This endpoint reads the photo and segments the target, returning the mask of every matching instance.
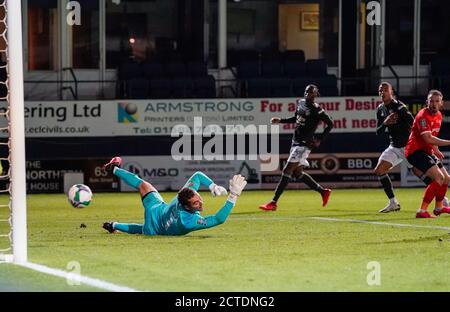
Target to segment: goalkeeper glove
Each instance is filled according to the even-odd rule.
[[[245,187],[247,183],[247,182],[244,177],[239,174],[239,175],[232,176],[234,177],[229,181],[229,185],[230,195],[228,196],[228,200],[234,203],[236,202],[237,198]]]
[[[223,196],[228,194],[226,189],[224,187],[217,185],[214,183],[212,183],[209,187],[210,190],[213,197],[218,196]]]

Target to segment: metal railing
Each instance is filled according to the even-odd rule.
[[[62,72],[69,71],[73,79],[73,81],[75,89],[72,88],[72,86],[64,86],[63,82],[61,85],[61,95],[64,90],[69,90],[76,101],[77,99],[78,101],[78,81],[73,69],[74,68],[69,67],[67,68],[62,68]]]
[[[450,76],[400,76],[391,68],[392,76],[385,77],[365,76],[354,77],[336,78],[337,81],[341,80],[341,89],[335,94],[330,94],[330,96],[372,96],[377,94],[376,88],[380,80],[395,80],[394,87],[399,96],[417,96],[424,97],[423,90],[432,88],[443,89],[445,95],[450,97]],[[76,101],[80,99],[87,100],[131,98],[133,97],[120,91],[126,89],[116,87],[126,85],[124,81],[118,80],[76,80],[25,80],[25,85],[30,84],[48,84],[57,86],[61,86],[65,84],[75,83],[74,88],[68,88]],[[218,98],[244,98],[248,97],[248,83],[249,79],[236,79],[216,79],[216,94]],[[410,93],[405,92],[401,93],[400,88],[402,81],[415,79],[421,79],[427,82],[422,88],[422,90],[414,89],[412,83]],[[97,84],[97,90],[91,95],[88,90],[81,96],[79,92],[79,86],[82,84]],[[288,87],[291,91],[285,97],[295,97],[302,96],[301,92],[293,92],[293,80],[291,79]],[[26,100],[45,100],[45,94],[37,99],[26,95]],[[108,93],[103,85],[107,83],[114,85],[109,87]],[[98,97],[98,93],[109,95],[105,97]],[[315,78],[311,78],[312,84]],[[59,100],[63,99],[61,95]],[[150,95],[149,99],[153,98]]]

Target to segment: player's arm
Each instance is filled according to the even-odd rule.
[[[230,194],[227,199],[224,205],[216,214],[204,217],[199,215],[195,214],[187,222],[186,227],[192,231],[210,228],[224,223],[229,215],[242,191],[247,183],[244,177],[240,175],[235,175],[230,181]]]
[[[384,123],[385,119],[383,117],[380,109],[378,109],[377,112],[377,123],[376,134],[379,135],[380,135],[386,132],[386,125]]]
[[[296,115],[293,116],[289,118],[281,118],[279,119],[279,123],[295,123],[296,121]]]
[[[428,144],[435,146],[450,146],[450,140],[447,140],[441,139],[432,135],[431,130],[430,131],[422,132],[421,135],[425,142]]]
[[[197,171],[191,176],[187,182],[184,187],[188,187],[197,191],[202,185],[209,188],[213,196],[217,196],[226,195],[227,193],[226,189],[224,187],[217,185],[205,174],[199,171]]]
[[[398,111],[398,114],[401,119],[402,120],[406,122],[407,122],[411,127],[414,121],[414,118],[410,111],[407,108],[405,104],[403,104]]]
[[[216,214],[204,217],[197,214],[193,215],[191,219],[187,221],[186,227],[192,231],[210,228],[224,223],[234,206],[234,203],[228,200],[227,200],[224,205]]]
[[[283,123],[296,123],[297,117],[297,112],[295,112],[294,116],[287,118],[283,118],[275,117],[271,118],[271,122],[272,124]]]
[[[440,151],[438,146],[434,145],[432,147],[435,155],[441,160],[445,157],[444,156],[442,152]]]
[[[320,146],[321,142],[329,133],[332,130],[333,126],[333,122],[330,116],[322,109],[318,112],[319,116],[319,119],[325,123],[325,126],[323,131],[321,134],[315,135],[313,141],[310,142],[308,146],[312,149],[314,148],[318,148]]]
[[[333,122],[330,116],[322,109],[319,112],[320,120],[324,122],[325,123],[325,127],[321,135],[321,140],[323,140],[325,136],[326,136],[329,134],[333,127]]]
[[[425,143],[435,146],[450,146],[450,140],[444,140],[432,135],[432,127],[430,123],[426,118],[422,117],[420,117],[417,123],[419,131]]]

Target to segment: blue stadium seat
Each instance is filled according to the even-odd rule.
[[[271,60],[263,61],[262,66],[262,76],[270,78],[281,77],[283,76],[283,69],[282,62],[279,60],[274,59],[276,60]]]
[[[307,72],[308,75],[314,77],[319,77],[326,76],[327,74],[327,64],[325,59],[315,59],[313,60],[309,60],[306,62]]]
[[[292,89],[294,96],[299,97],[303,97],[305,89],[308,84],[312,83],[310,79],[304,78],[295,78],[297,79],[293,79],[292,85]],[[320,85],[319,88],[320,90]]]
[[[264,97],[269,97],[271,96],[271,92],[270,79],[264,78],[252,78],[254,79],[249,79],[247,82],[247,97],[253,98]]]
[[[155,79],[150,81],[150,98],[160,99],[164,99],[172,97],[171,96],[171,83],[169,79]]]
[[[174,98],[193,98],[194,96],[193,83],[192,79],[181,78],[177,78],[172,80],[171,85],[171,97]]]
[[[148,79],[153,79],[160,78],[164,77],[164,69],[162,64],[160,63],[145,63],[143,66],[144,76]]]
[[[262,61],[273,61],[277,60],[278,61],[282,61],[283,57],[283,56],[279,51],[275,50],[266,50],[268,51],[264,51],[261,53],[261,57]]]
[[[201,61],[190,61],[192,62],[188,62],[187,66],[188,72],[191,77],[206,77],[208,74],[207,65],[205,62]]]
[[[216,85],[214,77],[211,75],[206,76],[208,77],[201,77],[194,80],[194,91],[197,98],[215,98],[216,96]]]
[[[283,55],[285,62],[288,61],[292,61],[304,63],[305,61],[305,54],[303,50],[288,50],[284,52]]]
[[[144,99],[148,98],[149,94],[149,81],[143,78],[137,78],[135,79],[128,80],[126,84],[127,88],[127,98],[132,99]]]
[[[285,72],[286,76],[293,78],[307,77],[307,70],[306,65],[304,62],[296,61],[292,61],[290,60],[285,62]]]
[[[254,78],[259,76],[260,74],[259,65],[259,61],[257,60],[251,60],[249,61],[243,61],[239,64],[238,69],[238,77],[243,79],[248,78]]]
[[[143,70],[141,65],[137,63],[124,63],[119,66],[118,72],[118,76],[119,80],[128,80],[136,78],[140,78],[143,77]]]
[[[238,53],[239,54],[238,56],[239,62],[244,61],[258,61],[260,57],[260,52],[256,50],[239,50]]]
[[[166,72],[167,76],[175,78],[184,77],[188,77],[186,65],[184,63],[180,62],[172,62],[174,63],[170,63],[166,64]]]
[[[328,76],[315,78],[312,82],[312,83],[317,85],[319,89],[319,93],[323,96],[338,96],[337,79],[335,75],[326,75]]]
[[[293,96],[292,87],[292,80],[288,78],[274,78],[273,80],[272,78],[270,82],[271,86],[271,96],[274,97],[289,97]]]
[[[438,57],[430,63],[431,85],[432,88],[439,89],[443,94],[445,99],[450,96],[450,59],[447,57]]]
[[[431,62],[430,66],[431,68],[430,72],[432,76],[450,76],[450,58],[439,57],[437,58]]]

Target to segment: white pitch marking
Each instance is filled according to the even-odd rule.
[[[76,279],[81,283],[101,289],[114,292],[137,292],[137,290],[131,288],[118,285],[112,283],[89,277],[81,275],[76,275]],[[51,275],[68,279],[69,278],[74,278],[74,273],[68,272],[58,269],[52,268],[42,265],[29,262],[25,262],[27,263],[22,263],[18,264],[18,265],[40,272]]]
[[[270,221],[270,220],[279,221],[291,221],[295,220],[302,221],[310,220],[329,221],[339,222],[360,223],[388,226],[399,227],[425,228],[443,230],[450,231],[450,227],[440,226],[419,225],[411,224],[405,224],[384,222],[352,219],[331,218],[327,217],[280,217],[276,216],[270,217],[246,217],[233,216],[232,219],[235,220]]]
[[[411,224],[406,224],[392,223],[386,222],[370,221],[366,220],[348,219],[333,218],[319,217],[309,217],[309,219],[319,220],[324,221],[343,222],[356,223],[361,223],[377,225],[391,226],[398,227],[404,227],[421,228],[425,228],[443,230],[450,231],[450,227],[440,226],[419,225]]]

